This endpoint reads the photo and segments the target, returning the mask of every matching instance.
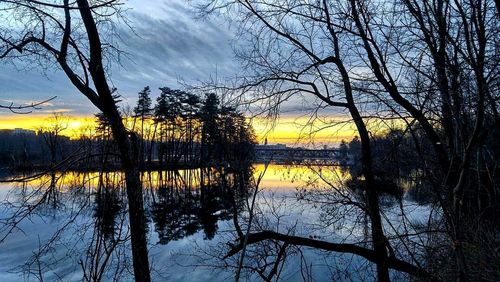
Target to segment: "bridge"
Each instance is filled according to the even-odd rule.
[[[337,149],[315,149],[295,148],[287,147],[283,145],[258,145],[255,149],[255,160],[258,162],[267,162],[271,161],[277,163],[294,163],[311,162],[324,164],[343,163],[348,163],[350,158],[344,155]]]

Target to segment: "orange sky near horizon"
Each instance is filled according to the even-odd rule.
[[[37,130],[47,125],[51,116],[46,114],[14,114],[10,115],[0,115],[0,129],[11,129],[20,128],[33,130]],[[87,127],[94,126],[95,122],[94,118],[91,116],[69,116],[63,116],[67,119],[68,127],[62,134],[73,138],[80,136],[82,131]]]
[[[262,144],[267,137],[269,145],[279,143],[290,145],[311,145],[316,146],[329,145],[329,146],[338,144],[342,139],[349,140],[353,138],[356,134],[353,125],[344,117],[334,117],[329,121],[316,121],[310,126],[303,126],[308,123],[308,119],[304,117],[282,117],[274,123],[262,118],[253,118],[251,122],[257,136],[257,141]],[[35,130],[39,129],[47,125],[50,119],[51,115],[34,113],[23,115],[14,114],[8,115],[0,115],[0,129],[12,129],[19,128]],[[67,120],[68,128],[61,134],[74,138],[80,136],[82,132],[95,125],[95,120],[93,116],[76,116],[64,115],[63,117]],[[337,125],[332,125],[334,121]]]

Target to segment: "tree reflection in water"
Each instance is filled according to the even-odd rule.
[[[230,220],[234,211],[239,212],[243,198],[247,195],[246,191],[251,173],[250,167],[247,168],[236,172],[213,168],[193,170],[160,172],[163,177],[158,177],[158,187],[155,191],[155,196],[151,208],[151,217],[155,226],[155,230],[158,234],[160,244],[166,244],[173,240],[178,240],[202,230],[204,231],[204,239],[212,240],[217,230],[217,221],[222,220]]]
[[[213,239],[218,229],[218,221],[231,219],[234,213],[242,210],[252,172],[252,167],[248,166],[243,169],[233,170],[226,168],[209,168],[174,171],[164,171],[144,172],[143,179],[145,190],[146,214],[154,225],[154,230],[157,234],[159,244],[165,244],[194,234],[202,229],[204,233],[204,239],[209,240]],[[125,208],[124,200],[120,182],[117,178],[115,173],[99,174],[94,200],[94,217],[101,234],[108,239],[113,239],[116,231],[117,217]]]
[[[116,223],[116,218],[123,208],[123,201],[120,195],[120,187],[116,187],[117,184],[112,182],[107,176],[101,174],[99,177],[99,181],[94,200],[94,216],[96,220],[96,225],[100,230],[100,231],[106,239],[114,238]]]
[[[14,223],[29,215],[39,214],[44,220],[49,211],[58,222],[53,237],[44,237],[28,256],[34,253],[19,272],[27,276],[43,275],[45,280],[51,280],[50,270],[59,275],[83,276],[84,281],[115,280],[129,280],[131,271],[130,238],[127,216],[127,204],[123,186],[123,174],[119,172],[58,172],[22,184],[13,190],[12,206]],[[170,171],[154,171],[142,173],[143,191],[149,230],[149,246],[157,252],[152,256],[166,263],[185,266],[202,266],[208,269],[218,269],[227,274],[238,266],[239,255],[226,256],[239,242],[234,226],[239,225],[245,231],[248,225],[249,210],[245,209],[248,196],[255,187],[253,175],[263,169],[263,165],[254,165],[237,169],[226,167]],[[351,173],[338,167],[286,166],[274,165],[269,168],[259,194],[252,231],[277,230],[284,233],[316,239],[339,238],[340,234],[353,241],[369,244],[367,218],[359,209],[363,207],[364,193]],[[293,265],[300,264],[303,256],[299,248],[291,245],[270,241],[249,246],[244,265],[245,275],[265,274],[266,279],[270,277],[281,277],[279,269],[294,271]],[[396,212],[403,199],[388,196],[387,205],[381,205],[389,213]],[[174,271],[170,267],[156,268],[154,276],[170,277]],[[69,259],[78,263],[71,265],[71,269],[59,269],[60,263]],[[186,242],[173,242],[190,236],[194,243],[185,248]],[[0,230],[0,235],[9,233],[12,226],[4,225]],[[164,260],[167,250],[176,254],[171,260]],[[347,270],[352,270],[351,265],[335,264],[336,268],[343,267]],[[198,245],[200,239],[213,240]],[[31,234],[35,236],[44,231],[40,229]],[[370,272],[357,271],[360,276]],[[363,262],[355,261],[354,268]]]
[[[21,258],[24,264],[16,270],[27,276],[34,276],[40,279],[51,279],[45,273],[50,269],[56,269],[61,261],[69,259],[79,262],[70,270],[66,269],[62,275],[72,275],[75,271],[81,273],[83,281],[118,280],[127,278],[132,263],[129,250],[130,238],[127,216],[127,205],[124,186],[124,178],[122,172],[71,172],[67,171],[50,174],[20,182],[20,187],[14,186],[9,201],[5,200],[5,204],[11,211],[10,219],[1,226],[0,233],[4,239],[12,232],[19,228],[18,224],[28,218],[37,215],[44,219],[47,214],[52,214],[57,222],[53,234],[39,242],[38,250],[30,251],[27,259]],[[164,245],[202,231],[204,240],[212,240],[218,231],[218,221],[229,220],[242,210],[253,169],[250,165],[237,169],[227,167],[169,171],[158,171],[144,172],[142,176],[146,211],[145,215],[150,223],[146,230],[154,230],[159,240],[150,239],[150,243]],[[63,244],[65,249],[58,252]]]

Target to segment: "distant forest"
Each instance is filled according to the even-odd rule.
[[[129,125],[130,132],[136,134],[141,166],[151,166],[153,161],[156,168],[173,167],[190,167],[240,165],[246,166],[253,158],[253,149],[255,141],[253,130],[246,120],[243,114],[233,107],[223,105],[215,93],[206,94],[202,97],[185,91],[171,89],[167,87],[160,88],[160,93],[153,104],[150,87],[145,87],[138,95],[137,104],[130,114],[123,113],[125,123]],[[7,167],[18,169],[30,169],[39,166],[53,166],[62,162],[67,163],[74,159],[79,159],[70,166],[80,169],[92,169],[97,163],[100,167],[115,168],[118,161],[118,150],[112,136],[110,124],[104,115],[96,114],[96,127],[81,133],[77,139],[71,139],[65,135],[67,121],[63,115],[55,113],[47,122],[45,126],[35,131],[21,129],[0,131],[0,161]]]

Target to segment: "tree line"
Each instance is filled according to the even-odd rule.
[[[138,133],[139,144],[140,164],[142,166],[149,164],[154,160],[158,162],[158,167],[179,168],[179,165],[194,167],[220,166],[233,165],[247,166],[253,160],[253,147],[255,143],[255,136],[251,127],[243,114],[234,107],[223,105],[215,93],[206,93],[203,97],[189,92],[163,87],[159,88],[160,92],[153,105],[150,87],[145,87],[138,95],[137,103],[127,119],[131,130]],[[98,126],[98,132],[108,132],[109,128],[105,117],[97,114]]]
[[[253,149],[256,140],[252,128],[248,123],[244,115],[234,107],[223,106],[215,93],[205,94],[203,98],[191,93],[166,87],[160,88],[160,93],[153,105],[149,86],[138,93],[138,101],[131,113],[123,114],[124,121],[130,129],[138,134],[140,164],[142,169],[172,169],[217,166],[247,166],[253,159]],[[86,170],[102,168],[117,169],[116,163],[119,161],[116,144],[113,140],[110,124],[102,113],[95,114],[96,126],[82,129],[78,138],[70,139],[67,135],[69,118],[59,113],[55,113],[47,119],[44,126],[33,132],[28,131],[20,135],[8,130],[0,134],[0,155],[4,160],[4,164],[13,169],[38,169],[53,166],[79,151],[78,156],[85,156],[85,160],[73,162],[71,169]],[[91,163],[89,159],[97,161]]]

